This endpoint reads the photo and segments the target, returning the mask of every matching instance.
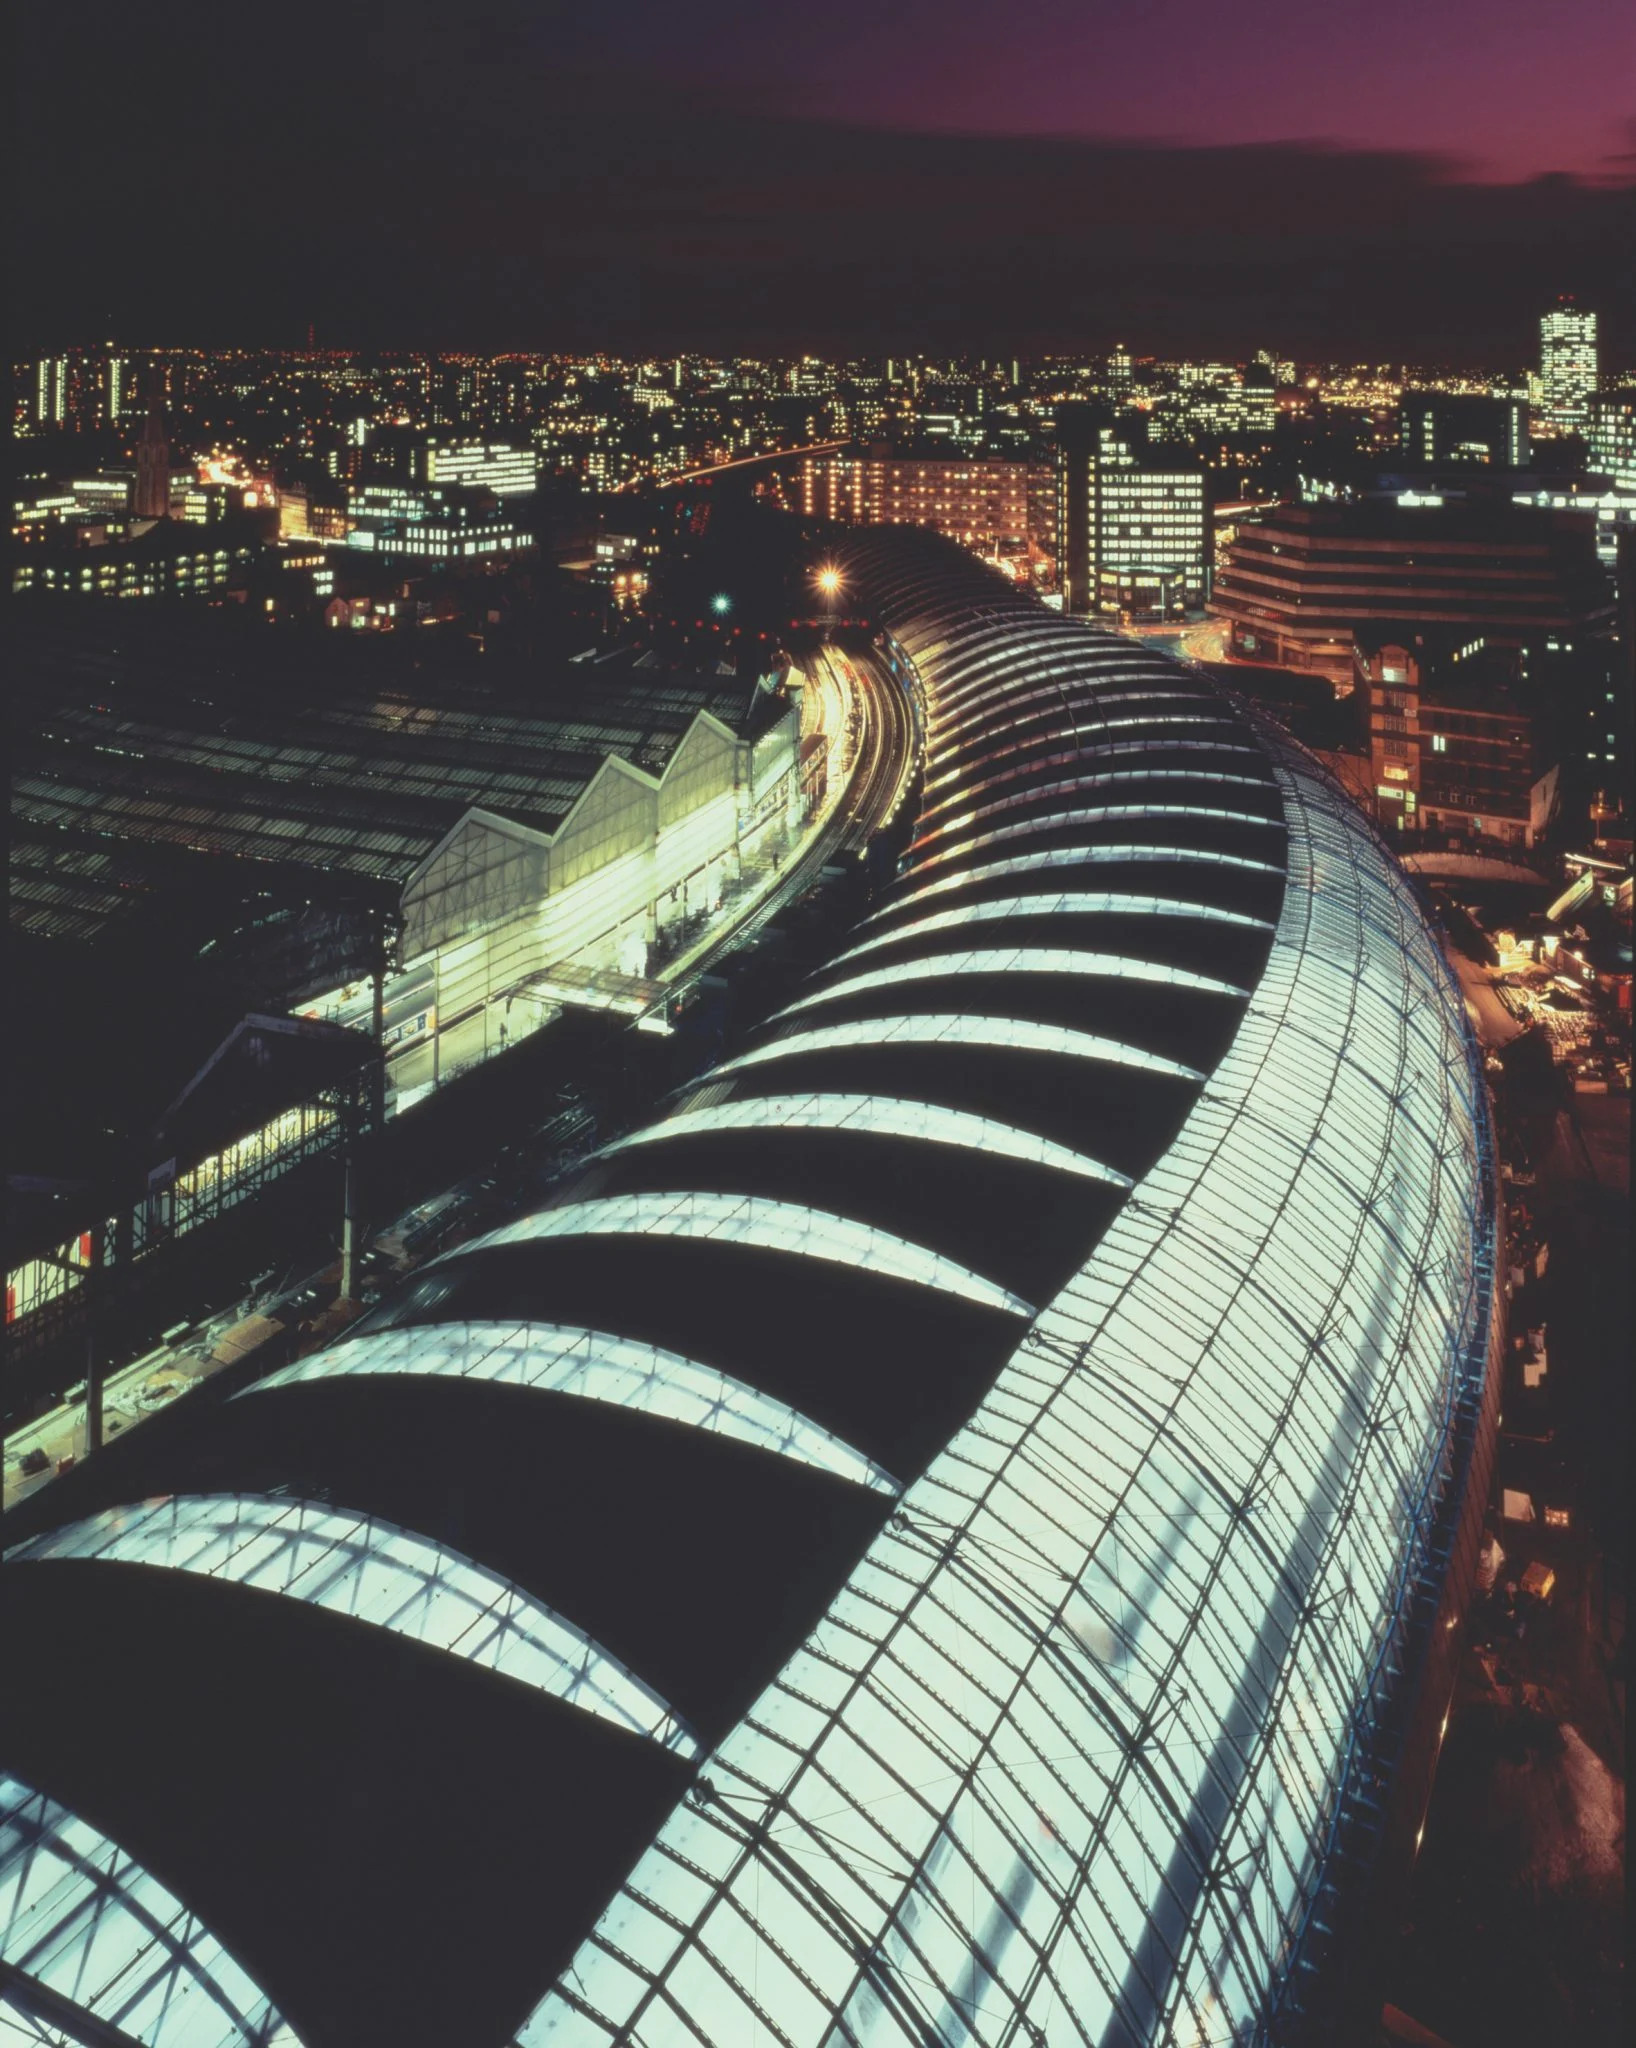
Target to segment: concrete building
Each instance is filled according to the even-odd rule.
[[[1530,457],[1526,402],[1521,399],[1404,389],[1400,405],[1400,448],[1407,458],[1426,465],[1471,463],[1516,470],[1524,469]]]
[[[87,523],[78,524],[19,553],[13,561],[11,587],[15,596],[165,599],[212,597],[241,577],[265,547],[266,523],[250,515],[226,519],[207,529],[165,519],[135,534]]]
[[[1228,625],[1232,657],[1325,674],[1339,687],[1351,686],[1354,633],[1380,625],[1480,634],[1492,645],[1541,648],[1608,637],[1613,616],[1610,582],[1597,560],[1593,521],[1489,501],[1427,505],[1374,498],[1357,502],[1289,505],[1240,525],[1226,552],[1208,610]]]
[[[903,524],[929,527],[985,556],[1014,555],[1056,557],[1054,480],[1050,464],[1032,460],[921,454],[878,447],[865,454],[829,453],[803,457],[796,487],[801,515],[861,526]]]
[[[1488,648],[1478,639],[1459,647],[1416,644],[1412,633],[1397,639],[1372,635],[1355,650],[1355,684],[1368,708],[1370,760],[1376,815],[1393,831],[1524,850],[1538,847],[1556,817],[1562,793],[1562,764],[1549,719],[1540,720],[1512,656]]]
[[[489,490],[444,484],[360,483],[350,487],[347,547],[424,565],[474,566],[533,550],[539,544],[533,528],[512,505]]]

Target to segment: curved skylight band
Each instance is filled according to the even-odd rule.
[[[1008,1313],[1032,1317],[1033,1306],[989,1280],[930,1249],[846,1217],[754,1195],[691,1192],[644,1192],[577,1202],[518,1220],[446,1254],[434,1264],[504,1244],[533,1242],[552,1237],[596,1235],[702,1238],[831,1262],[920,1285]]]
[[[1088,978],[1124,980],[1189,989],[1243,999],[1248,993],[1230,983],[1165,964],[1132,959],[1124,956],[1055,948],[1011,947],[935,955],[859,974],[803,997],[775,1014],[781,1019],[821,1005],[905,982],[979,973],[1065,974]]]
[[[890,1045],[939,1044],[978,1049],[1037,1052],[1092,1061],[1195,1083],[1203,1082],[1204,1074],[1183,1064],[1100,1035],[1028,1020],[957,1014],[926,1014],[852,1021],[802,1030],[747,1052],[711,1070],[711,1082],[781,1059],[858,1048],[874,1049]]]
[[[1052,766],[1085,759],[1099,761],[1123,756],[1189,753],[1224,754],[1263,759],[1261,749],[1240,742],[1211,740],[1135,740],[1101,743],[1087,736],[1085,743],[1037,760],[997,767],[965,789],[925,806],[918,823],[933,832],[941,828],[929,823],[941,813],[986,791],[1023,780]],[[1048,786],[1050,792],[1113,777],[1093,771],[1090,775],[1067,778]],[[1211,780],[1243,782],[1249,780],[1271,789],[1268,776],[1248,778],[1206,771]],[[1173,775],[1186,771],[1156,770],[1154,776]],[[1134,770],[1114,771],[1130,779]]]
[[[836,956],[835,965],[882,946],[956,926],[1031,916],[1108,915],[1147,916],[1199,920],[1270,932],[1273,927],[1265,920],[1241,913],[1182,900],[1124,892],[1074,892],[1055,895],[1040,894],[987,900],[929,914],[862,940]]]
[[[711,1367],[653,1345],[582,1327],[535,1323],[458,1322],[398,1327],[374,1333],[309,1356],[240,1391],[236,1398],[307,1381],[367,1375],[469,1378],[610,1404],[732,1438],[892,1497],[901,1492],[901,1482],[875,1462],[789,1406]]]
[[[154,2048],[301,2048],[298,2038],[239,1962],[155,1876],[91,1824],[9,1772],[0,1772],[0,1963],[86,2016],[88,2040],[105,2028]],[[58,2038],[63,2030],[54,2025],[38,2038]]]
[[[1124,687],[1133,679],[1066,673],[1051,683],[1032,683],[1020,691],[1003,682],[988,693],[934,720],[933,760],[976,744],[984,721],[1006,717],[1008,734],[1015,724],[1033,723],[1052,715],[1053,710],[1094,716],[1103,705],[1129,702],[1215,704],[1215,717],[1230,724],[1232,715],[1207,692],[1199,689],[1135,689]],[[1040,706],[1015,717],[1021,706]]]
[[[862,922],[862,929],[900,913],[919,898],[1016,874],[1047,868],[1064,870],[1083,864],[1132,864],[1168,862],[1204,864],[1279,876],[1285,873],[1281,865],[1237,855],[1179,847],[1095,844],[1075,849],[1043,848],[980,865],[906,890],[904,895],[869,914]]]
[[[744,1098],[673,1116],[607,1146],[601,1157],[672,1138],[732,1129],[792,1128],[857,1131],[955,1147],[1022,1160],[1126,1189],[1134,1184],[1126,1175],[1069,1147],[982,1116],[906,1099],[844,1094],[811,1094]]]
[[[927,679],[928,692],[938,716],[954,715],[980,702],[986,695],[1016,687],[1019,682],[1052,679],[1071,684],[1081,681],[1139,682],[1145,674],[1174,685],[1178,673],[1144,666],[1144,651],[1124,642],[1106,648],[1087,634],[1033,635],[1022,645],[1011,635],[991,636],[987,651],[974,651],[964,661],[941,665],[943,673]]]
[[[914,871],[936,867],[945,861],[1035,833],[1132,820],[1168,820],[1174,818],[1190,818],[1283,831],[1282,820],[1258,813],[1213,806],[1147,803],[1143,804],[1073,805],[998,826],[957,843],[942,846],[934,840],[921,847],[912,847],[906,856]],[[1069,850],[1050,849],[1045,857],[1078,860],[1090,850],[1077,848]],[[967,870],[951,880],[951,886],[964,881]],[[1281,874],[1283,869],[1275,866],[1269,871]]]
[[[1148,743],[1129,741],[1104,741],[1103,733],[1133,729],[1212,726],[1224,735],[1221,740],[1207,742],[1215,752],[1257,753],[1261,750],[1246,745],[1236,736],[1243,731],[1219,710],[1106,718],[1099,715],[1099,707],[1063,707],[1061,731],[1043,730],[1024,743],[1017,740],[1011,727],[1007,729],[1008,753],[1015,754],[1023,744],[1036,748],[1056,741],[1073,744],[1062,758],[1071,758],[1074,753],[1116,754]],[[926,784],[927,794],[961,779],[986,762],[979,751],[967,763],[945,770]],[[1027,772],[1026,766],[1003,771],[1009,773]],[[934,809],[950,800],[945,798],[927,808]]]
[[[7,1563],[63,1559],[100,1559],[182,1570],[301,1600],[399,1634],[522,1682],[659,1743],[687,1759],[700,1753],[700,1744],[669,1704],[592,1639],[518,1586],[462,1554],[392,1522],[313,1501],[244,1494],[180,1496],[113,1509],[30,1539],[6,1552]]]

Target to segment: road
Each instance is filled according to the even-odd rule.
[[[674,987],[753,940],[764,927],[808,891],[835,855],[861,852],[892,817],[910,789],[919,755],[916,709],[889,673],[869,654],[825,646],[809,659],[813,682],[835,690],[847,727],[838,744],[839,769],[796,857],[752,889],[694,947],[667,966],[663,977]],[[199,1325],[109,1374],[104,1387],[104,1440],[133,1428],[220,1368],[212,1348],[236,1318],[236,1312]],[[51,1481],[61,1460],[76,1460],[86,1453],[86,1413],[83,1399],[52,1410],[12,1433],[5,1445],[4,1506],[9,1509]],[[273,1314],[326,1277],[315,1271],[257,1304],[259,1314]],[[386,1022],[413,1025],[424,995],[395,1004]],[[25,1475],[19,1462],[35,1450],[45,1454],[46,1469]],[[468,1193],[476,1175],[443,1192],[445,1197]],[[435,1196],[416,1205],[415,1215],[429,1212],[440,1200]],[[363,984],[355,1000],[366,1011],[371,997]],[[397,1226],[389,1225],[377,1235],[388,1239]],[[423,1249],[422,1258],[439,1247],[434,1242]],[[401,1262],[399,1275],[417,1261]]]
[[[1495,1597],[1476,1604],[1405,1918],[1390,1966],[1388,1997],[1452,2041],[1508,2048],[1552,2041],[1601,2048],[1623,2038],[1624,1621],[1627,1508],[1629,1148],[1630,1096],[1571,1092],[1560,1054],[1555,1077],[1491,1070],[1506,1166],[1523,1174],[1505,1193],[1512,1243],[1546,1242],[1550,1259],[1514,1292],[1489,1536],[1500,1548]],[[1453,951],[1467,1006],[1486,1049],[1498,1053],[1522,1030],[1505,979]],[[1529,1598],[1522,1579],[1533,1563],[1555,1574],[1542,1598]]]

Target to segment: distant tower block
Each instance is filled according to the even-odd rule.
[[[156,404],[150,407],[136,451],[136,478],[133,511],[138,518],[161,519],[168,516],[170,499],[170,449],[164,426],[161,408]]]

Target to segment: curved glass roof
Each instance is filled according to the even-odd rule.
[[[1046,947],[1010,947],[937,954],[849,976],[800,998],[777,1014],[780,1020],[821,1004],[910,981],[974,974],[1060,974],[1085,979],[1126,980],[1195,990],[1240,998],[1247,992],[1222,981],[1161,962],[1139,960],[1120,955]]]
[[[236,1959],[156,1877],[95,1827],[9,1771],[0,1771],[0,1965],[17,1976],[0,1983],[0,2005],[39,2022],[40,2032],[15,2038],[54,2042],[74,2039],[139,2041],[149,2048],[301,2048],[296,2036]]]
[[[136,1503],[57,1528],[7,1550],[5,1563],[94,1559],[186,1571],[298,1600],[386,1629],[520,1681],[691,1757],[698,1741],[664,1700],[589,1637],[516,1585],[431,1539],[374,1517],[347,1513],[324,1502],[244,1495],[201,1495]]]
[[[1344,1802],[1374,1771],[1365,1732],[1406,1642],[1412,1592],[1441,1571],[1437,1544],[1489,1343],[1492,1194],[1481,1091],[1459,993],[1403,879],[1352,806],[1270,725],[1255,732],[1288,831],[1289,882],[1269,957],[1233,1040],[1175,1139],[1020,1341],[974,1416],[916,1482],[818,1626],[703,1770],[518,2040],[902,2044],[971,2039],[1117,2043],[1248,2039],[1286,2002]],[[936,547],[871,539],[854,551],[852,574],[901,559],[938,560]],[[995,594],[994,642],[1028,639],[1036,614]],[[946,583],[980,598],[994,584],[947,551]],[[937,654],[920,645],[920,677],[937,721]]]
[[[642,1145],[709,1131],[779,1129],[851,1130],[966,1148],[996,1156],[1017,1158],[1128,1189],[1130,1178],[1068,1147],[986,1118],[926,1103],[843,1094],[810,1094],[754,1097],[676,1114],[603,1149],[603,1158]]]
[[[986,1016],[916,1014],[804,1029],[752,1049],[715,1069],[717,1077],[728,1078],[751,1067],[813,1051],[862,1046],[931,1045],[1010,1051],[1030,1051],[1092,1061],[1197,1082],[1205,1077],[1195,1069],[1105,1036],[1021,1019]]]
[[[837,1215],[760,1197],[687,1191],[683,1193],[634,1194],[573,1203],[527,1217],[443,1255],[443,1261],[480,1252],[491,1247],[565,1236],[633,1235],[701,1238],[837,1263],[952,1294],[980,1305],[1026,1316],[1034,1313],[1029,1304],[978,1274],[922,1246]]]
[[[233,1398],[287,1386],[353,1376],[406,1375],[475,1379],[615,1405],[726,1436],[821,1469],[852,1483],[895,1497],[902,1485],[876,1463],[782,1402],[717,1370],[658,1347],[595,1330],[543,1324],[454,1322],[382,1331],[321,1351],[272,1373]],[[669,1125],[638,1136],[663,1136]]]
[[[340,1602],[452,1599],[446,1635],[486,1625],[463,1570],[527,1586],[594,1630],[576,1672],[652,1740],[636,1744],[528,1695],[556,1815],[578,1800],[601,1876],[562,1884],[509,1958],[482,1929],[435,1964],[479,2004],[498,1964],[517,1965],[470,2038],[641,2047],[923,2048],[965,2042],[1202,2043],[1263,2039],[1314,2000],[1351,1832],[1376,1803],[1461,1504],[1492,1329],[1493,1185],[1483,1085],[1458,989],[1404,879],[1362,816],[1299,748],[1192,669],[1057,615],[934,534],[880,530],[849,548],[845,572],[924,715],[929,760],[966,765],[865,928],[738,1056],[692,1081],[667,1118],[604,1150],[550,1207],[446,1255],[382,1311],[381,1325],[270,1383],[324,1380],[365,1498],[352,1517],[303,1499],[260,1510],[316,1519],[310,1565],[276,1525],[234,1535],[234,1503],[156,1502],[136,1552],[345,1586],[362,1528],[368,1569]],[[427,1417],[458,1407],[464,1447],[510,1477],[471,1513],[471,1556],[397,1552],[411,1506],[461,1483]],[[434,1898],[442,1926],[485,1873],[486,1849],[418,1862],[398,1912]],[[571,1400],[443,1403],[414,1377],[510,1381]],[[296,1400],[230,1408],[270,1442],[298,1440],[308,1411]],[[328,1968],[391,1986],[404,1944],[363,1957],[338,1937]],[[480,1717],[424,1736],[478,1759],[496,1724]],[[1157,732],[1182,699],[1218,730],[1194,745]],[[1030,699],[1020,758],[1005,713],[1014,692]],[[600,1640],[661,1681],[663,1697],[595,1647]],[[1146,710],[1154,735],[1130,742],[1113,723]],[[618,1407],[686,1426],[630,1428]]]
[[[845,961],[882,946],[980,922],[996,922],[1018,917],[1110,915],[1193,918],[1271,931],[1266,921],[1232,911],[1177,899],[1102,891],[992,898],[920,917],[859,941],[836,957]]]

